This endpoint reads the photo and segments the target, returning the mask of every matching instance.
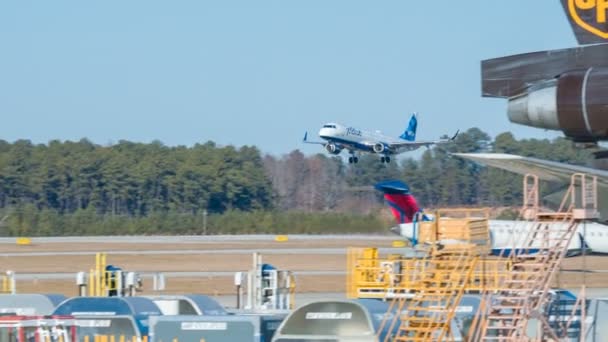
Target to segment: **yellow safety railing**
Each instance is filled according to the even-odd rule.
[[[425,273],[429,263],[423,258],[400,258],[394,257],[382,258],[378,257],[377,248],[349,248],[347,256],[347,298],[384,298],[389,297],[394,293],[402,293],[413,292],[426,289],[421,278]],[[465,284],[464,290],[468,292],[477,292],[487,290],[500,289],[505,280],[509,279],[511,270],[511,261],[507,259],[490,258],[481,259],[476,262],[471,275]]]

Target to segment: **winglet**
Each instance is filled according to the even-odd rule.
[[[307,132],[306,130],[304,137],[303,138],[303,142],[307,142]]]
[[[456,138],[459,134],[459,130],[457,130],[455,134],[448,140],[452,141],[456,139]]]

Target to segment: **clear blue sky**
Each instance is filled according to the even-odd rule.
[[[212,140],[222,145],[258,145],[265,153],[282,154],[298,148],[307,153],[319,152],[319,146],[303,146],[300,141],[306,129],[314,136],[323,122],[336,121],[397,136],[403,131],[411,111],[419,112],[419,139],[430,139],[475,126],[493,135],[509,130],[519,137],[554,137],[559,134],[513,125],[506,118],[506,101],[480,97],[479,60],[511,54],[575,46],[575,40],[558,0],[460,1],[318,1],[314,0],[240,1],[52,1],[9,1],[0,3],[0,139],[11,141],[23,138],[42,143],[52,139],[75,140],[85,137],[101,145],[124,139],[146,143],[157,139],[168,145],[187,145]]]

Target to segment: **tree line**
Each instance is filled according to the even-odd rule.
[[[52,141],[47,144],[34,144],[27,140],[19,140],[12,143],[0,140],[0,235],[140,234],[303,233],[385,231],[390,219],[383,210],[381,196],[371,189],[375,182],[387,179],[400,179],[406,181],[423,206],[430,207],[467,205],[506,206],[519,204],[521,200],[521,177],[500,170],[485,168],[453,156],[452,152],[497,152],[512,153],[577,164],[588,164],[592,159],[590,152],[573,148],[572,143],[562,138],[551,140],[528,139],[516,140],[511,133],[501,133],[494,139],[480,129],[472,128],[459,135],[454,142],[428,149],[418,158],[407,158],[387,164],[380,163],[376,155],[363,155],[357,165],[345,163],[341,157],[322,154],[307,156],[297,150],[282,156],[264,155],[256,146],[218,146],[212,142],[191,146],[168,147],[157,141],[145,144],[122,141],[110,146],[101,146],[84,139],[77,142]]]

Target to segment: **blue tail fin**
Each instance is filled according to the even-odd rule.
[[[409,141],[415,141],[417,125],[417,122],[416,113],[413,113],[408,125],[407,129],[400,136],[400,138]]]

